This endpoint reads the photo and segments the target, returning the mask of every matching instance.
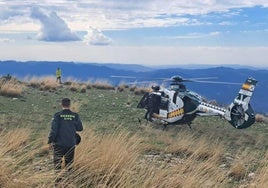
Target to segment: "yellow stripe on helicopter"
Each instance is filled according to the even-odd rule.
[[[249,90],[251,85],[246,83],[245,82],[242,86],[242,89]]]
[[[184,109],[182,108],[179,109],[168,113],[167,117],[170,118],[171,118],[185,114],[184,113]]]
[[[245,82],[242,86],[242,89],[250,91],[253,91],[254,89],[254,85],[246,83]]]

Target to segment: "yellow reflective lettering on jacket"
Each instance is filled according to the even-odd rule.
[[[61,114],[60,117],[65,120],[69,120],[71,121],[76,117],[73,115],[65,114]]]

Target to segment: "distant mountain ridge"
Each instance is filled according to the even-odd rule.
[[[90,63],[90,64],[98,66],[105,66],[109,68],[111,68],[117,70],[125,70],[137,72],[145,72],[155,70],[155,68],[150,67],[141,65],[133,64],[124,64],[108,63],[101,64],[99,63]]]
[[[196,69],[168,68],[162,69],[158,69],[154,67],[148,67],[140,65],[130,64],[132,65],[124,64],[109,64],[87,63],[64,62],[54,61],[56,62],[46,61],[29,61],[25,62],[13,61],[0,61],[0,74],[3,75],[9,74],[21,78],[28,76],[38,76],[55,75],[55,72],[58,66],[62,69],[63,77],[63,81],[68,77],[72,77],[82,81],[101,79],[108,80],[113,84],[117,84],[123,81],[128,82],[132,82],[136,80],[141,81],[150,81],[156,78],[168,78],[175,75],[179,75],[185,78],[216,77],[219,78],[213,81],[234,82],[243,83],[248,77],[252,77],[259,81],[258,83],[251,102],[254,109],[258,112],[267,113],[268,111],[267,99],[268,89],[268,70],[264,69],[263,70],[246,68],[239,68],[219,67]],[[239,85],[228,85],[214,84],[194,83],[188,82],[184,84],[188,87],[187,88],[196,92],[202,95],[209,100],[216,100],[220,103],[225,104],[230,104],[237,94],[241,86]],[[111,78],[111,75],[132,76],[137,78],[135,79],[127,79]]]

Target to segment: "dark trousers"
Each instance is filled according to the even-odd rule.
[[[53,159],[55,171],[58,172],[61,170],[62,163],[64,158],[65,167],[68,167],[69,170],[71,170],[74,159],[75,146],[71,147],[66,147],[55,145],[54,146],[53,145],[54,149]]]
[[[61,84],[61,76],[60,76],[58,77],[57,77],[56,81]]]

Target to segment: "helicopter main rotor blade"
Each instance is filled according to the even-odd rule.
[[[215,84],[219,84],[234,85],[241,85],[242,83],[231,82],[227,82],[215,81],[200,81],[198,80],[194,81],[193,79],[193,82],[204,83]]]
[[[212,81],[206,80],[209,79],[217,79],[217,77],[209,77],[191,78],[186,78],[186,79],[178,75],[177,75],[170,78],[156,78],[150,79],[155,81],[160,80],[162,80],[164,82],[196,82],[200,83],[217,84],[234,85],[240,85],[243,83],[230,82]],[[112,75],[109,77],[116,78],[134,79],[142,79],[134,76],[122,76]],[[152,83],[152,81],[136,81],[128,83],[132,85],[135,84],[145,84]],[[147,78],[142,78],[145,79]]]
[[[147,84],[152,85],[158,84],[157,83],[150,81],[138,81],[134,82],[129,82],[126,84],[135,85],[140,85],[145,84],[143,85]]]
[[[144,79],[157,80],[161,80],[170,79],[168,78],[154,78],[142,77],[128,76],[122,76],[112,75],[109,77],[114,78],[119,78],[134,79]]]
[[[176,76],[171,76],[173,77],[165,79],[162,81],[168,82],[166,81],[177,82],[195,82],[201,80],[199,81],[210,79],[217,79],[217,77],[201,77],[197,78],[199,77],[193,78],[184,78],[178,75],[174,75]]]
[[[218,77],[201,77],[199,78],[187,78],[187,80],[205,80],[214,79],[218,79]]]
[[[116,78],[122,78],[133,79],[137,79],[137,77],[131,76],[120,76],[112,75],[109,77]]]

